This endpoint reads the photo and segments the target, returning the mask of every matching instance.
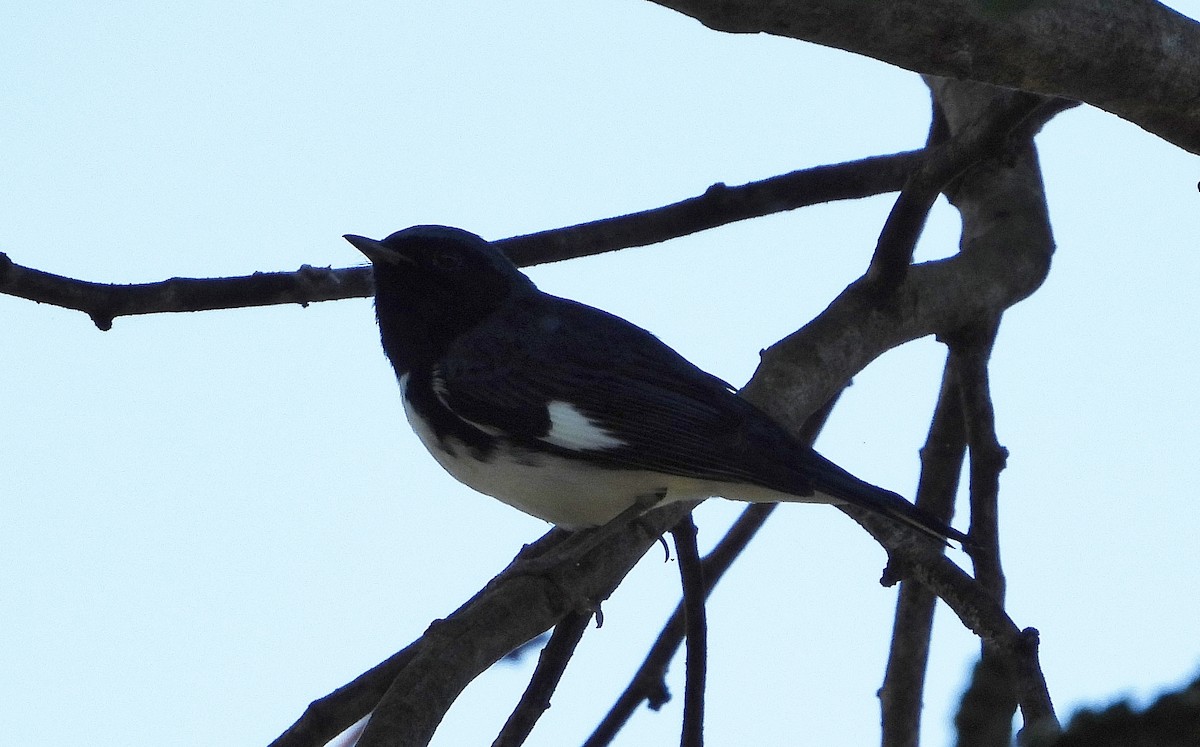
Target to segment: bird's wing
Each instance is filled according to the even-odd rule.
[[[434,371],[434,388],[445,406],[464,420],[532,448],[556,450],[573,457],[616,468],[642,469],[703,479],[751,483],[804,496],[813,492],[799,467],[804,451],[772,421],[734,393],[730,385],[699,369],[648,332],[601,310],[549,296],[540,296],[499,314],[491,323],[458,341]]]
[[[949,537],[966,543],[967,537],[892,492],[861,480],[793,439],[769,417],[736,394],[730,385],[699,369],[648,332],[606,312],[551,296],[539,295],[503,312],[491,324],[459,340],[435,370],[433,387],[442,403],[459,417],[493,435],[503,434],[515,444],[535,449],[550,450],[612,468],[640,469],[721,482],[752,484],[804,498],[815,492],[874,511],[940,539]]]

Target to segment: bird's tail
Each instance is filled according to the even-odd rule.
[[[968,536],[906,500],[898,494],[863,481],[813,451],[816,460],[808,463],[812,468],[808,476],[816,490],[846,503],[856,505],[900,523],[905,524],[944,543],[950,538],[965,545],[969,543]]]

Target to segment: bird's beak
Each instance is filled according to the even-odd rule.
[[[348,234],[343,237],[370,260],[374,264],[393,264],[400,262],[411,264],[410,260],[402,254],[384,245],[380,241],[357,235]]]

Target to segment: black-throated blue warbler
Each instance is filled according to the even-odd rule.
[[[938,537],[966,541],[965,535],[918,510],[899,495],[860,480],[796,440],[723,381],[699,369],[647,331],[607,312],[541,292],[502,252],[475,234],[444,226],[414,226],[379,241],[349,234],[345,238],[372,261],[377,315],[383,347],[398,376],[406,415],[423,444],[449,473],[470,487],[563,528],[578,529],[605,524],[638,502],[692,500],[718,496],[749,501],[781,501],[855,504]]]

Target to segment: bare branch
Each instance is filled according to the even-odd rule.
[[[890,649],[883,684],[880,690],[882,735],[881,744],[885,747],[916,747],[919,742],[920,721],[936,597],[927,587],[907,582],[902,584],[898,595]],[[936,407],[926,442],[921,451],[922,468],[915,502],[932,515],[950,523],[966,448],[966,439],[961,402],[953,358],[948,358]]]
[[[703,747],[704,704],[707,663],[707,626],[705,604],[708,588],[704,576],[704,570],[698,555],[696,526],[690,514],[670,530],[676,545],[681,577],[686,640],[687,644],[685,690],[683,721],[680,743],[681,747]]]
[[[881,231],[866,277],[884,300],[902,280],[912,260],[915,247],[934,202],[950,183],[967,169],[985,158],[1003,156],[1013,145],[1026,142],[1050,117],[1075,103],[1028,94],[1018,93],[993,100],[989,108],[957,131],[952,138],[930,143],[920,167],[910,174]],[[931,137],[940,134],[940,128],[933,127]],[[935,117],[942,116],[936,106]]]
[[[69,278],[21,266],[11,261],[7,255],[0,253],[0,292],[38,302],[80,311],[88,314],[99,329],[108,331],[116,317],[128,315],[225,309],[292,303],[298,304],[369,296],[373,291],[370,269],[365,267],[337,270],[304,266],[294,272],[257,273],[247,276],[208,279],[192,278],[173,278],[159,282],[139,284],[104,284]]]
[[[538,664],[531,679],[518,704],[494,741],[492,747],[518,747],[525,742],[540,717],[550,706],[550,699],[593,616],[590,611],[584,612],[575,611],[570,613],[554,627],[554,631],[540,655]]]
[[[733,222],[835,200],[858,198],[898,190],[921,163],[939,164],[944,159],[979,158],[981,150],[973,144],[954,144],[945,149],[912,151],[801,170],[735,187],[716,184],[700,196],[649,210],[538,233],[504,239],[495,242],[521,267],[660,242]],[[0,292],[87,313],[100,330],[109,330],[115,317],[153,313],[186,312],[293,303],[298,304],[370,296],[373,292],[369,267],[335,269],[303,266],[296,272],[255,273],[249,276],[218,278],[172,278],[161,282],[137,284],[107,284],[74,279],[18,265],[0,252]]]
[[[386,744],[422,745],[428,742],[441,719],[465,686],[509,651],[551,627],[569,613],[594,611],[610,594],[656,539],[688,513],[693,504],[677,504],[647,513],[618,532],[603,532],[604,540],[597,546],[572,541],[577,534],[552,531],[548,540],[525,548],[513,563],[452,615],[434,623],[414,645],[415,650],[407,665],[400,670],[375,709],[358,743],[363,746]],[[560,545],[569,548],[563,558],[556,551]]]
[[[645,700],[652,709],[658,709],[670,699],[664,681],[668,666],[684,637],[684,604],[681,600],[665,625],[633,678],[589,738],[584,742],[584,747],[601,747],[610,744],[638,706]],[[714,548],[702,561],[706,593],[710,593],[720,579],[747,546],[770,515],[777,508],[777,504],[752,504],[746,508]],[[806,420],[797,433],[797,437],[803,444],[812,445],[827,421],[840,395],[840,391]]]
[[[997,309],[945,335],[956,358],[971,456],[972,554],[980,586],[1002,605],[1004,594],[1004,581],[1000,563],[997,526],[998,480],[1006,455],[996,438],[987,377],[987,364],[1002,309]],[[1038,660],[1038,633],[1033,628],[1025,630],[1016,640],[1002,642],[983,638],[983,658],[998,657],[1009,669],[1016,685],[1016,698],[1021,707],[1025,723],[1023,733],[1057,732],[1059,726]],[[1025,231],[1010,234],[1002,230],[1005,221],[994,221],[1010,206],[1002,202],[1011,196],[985,189],[979,179],[965,178],[946,194],[964,216],[964,253],[969,239],[981,245],[1022,242],[1042,232],[1027,225]],[[928,81],[952,128],[970,120],[991,94],[985,88],[937,79]]]
[[[1001,566],[998,527],[999,475],[1006,465],[1007,450],[999,444],[995,431],[994,412],[991,399],[987,365],[998,328],[998,321],[980,324],[948,337],[962,399],[970,453],[970,484],[972,556],[977,580],[1000,600],[1004,599],[1006,585]]]
[[[816,403],[826,401],[847,379],[883,352],[911,340],[931,334],[949,334],[979,320],[990,318],[1034,292],[1046,277],[1054,247],[1035,150],[1028,140],[1008,160],[977,163],[950,190],[961,197],[957,205],[967,227],[959,255],[913,266],[882,308],[865,277],[853,282],[820,316],[763,352],[760,367],[742,393],[784,423],[800,424]],[[965,124],[954,110],[956,132],[978,119],[988,93],[979,92]],[[954,138],[938,148],[953,147]]]
[[[956,359],[971,458],[970,467],[971,536],[975,543],[971,550],[977,582],[998,600],[1004,601],[1006,584],[1001,565],[998,525],[999,475],[1006,463],[1007,452],[997,441],[987,366],[998,328],[998,319],[968,328],[949,339],[952,355]],[[1032,644],[1012,651],[996,651],[992,642],[985,640],[982,645],[981,674],[1004,666],[1008,671],[1008,678],[1015,691],[1010,697],[996,699],[990,704],[991,712],[981,704],[976,704],[974,714],[975,724],[1010,724],[1013,706],[1020,705],[1026,726],[1025,734],[1042,734],[1060,729],[1036,654],[1036,631],[1029,630],[1025,635]]]
[[[898,190],[924,156],[920,150],[801,170],[736,187],[715,184],[702,195],[658,208],[553,230],[496,241],[518,265],[527,266],[660,242],[737,221],[829,201],[864,197]],[[0,252],[0,292],[87,313],[99,329],[108,330],[117,316],[171,312],[185,312],[292,303],[297,304],[370,296],[373,292],[369,267],[337,269],[304,266],[296,272],[256,273],[250,276],[219,278],[174,278],[160,282],[140,284],[104,284],[69,278],[17,265]]]
[[[796,423],[813,401],[818,401],[879,354],[903,342],[929,333],[944,335],[993,318],[1037,288],[1047,274],[1053,246],[1035,151],[1028,143],[1009,159],[979,163],[955,182],[950,195],[963,216],[964,228],[960,253],[952,258],[911,267],[886,307],[878,307],[861,279],[849,287],[818,318],[764,353],[762,364],[743,393],[784,423]],[[945,601],[968,627],[1009,661],[1025,686],[1021,700],[1027,723],[1054,719],[1037,662],[1037,631],[1018,629],[992,592],[971,579],[935,548],[907,537],[888,522],[842,506],[888,549],[890,561],[883,583],[911,577]],[[953,133],[973,122],[999,98],[1012,94],[960,83],[936,80],[931,83]]]
[[[1007,453],[997,440],[988,376],[988,363],[999,326],[999,318],[973,325],[947,337],[961,401],[970,454],[971,553],[977,582],[1002,603],[1005,597],[1005,581],[1002,570],[998,530],[999,476],[1006,463]],[[984,640],[970,692],[965,698],[958,720],[960,743],[1003,746],[1011,742],[1012,717],[1018,705],[1017,691],[1020,687],[1016,674],[1018,668],[1013,660]],[[1057,720],[1047,720],[1038,703],[1033,703],[1025,713],[1026,724],[1038,723],[1040,728],[1058,728]]]
[[[663,628],[636,674],[594,731],[584,743],[582,747],[601,747],[609,745],[643,700],[652,708],[657,709],[670,700],[664,682],[666,670],[685,635],[684,607],[681,601]],[[748,506],[714,549],[702,561],[706,593],[710,593],[724,574],[753,538],[771,513],[777,508],[777,504],[753,504]]]
[[[311,703],[297,722],[272,742],[269,747],[321,747],[352,726],[372,711],[397,675],[411,660],[418,648],[414,643],[377,665],[346,685]]]
[[[889,155],[872,157],[840,164],[814,167],[734,187],[718,184],[712,186],[702,195],[664,206],[617,217],[501,240],[497,242],[519,266],[528,266],[661,242],[739,221],[831,201],[861,198],[900,190],[908,176],[924,158],[924,151],[910,151]]]
[[[1017,707],[1015,681],[1010,663],[1002,656],[986,650],[974,667],[970,684],[963,696],[960,707],[954,718],[957,733],[956,746],[961,747],[1010,747],[1012,743],[1012,717]]]
[[[769,33],[851,51],[917,72],[1083,101],[1128,120],[1192,153],[1200,153],[1200,69],[1195,63],[1195,50],[1200,48],[1200,24],[1152,0],[1055,0],[1012,14],[988,13],[976,0],[895,0],[891,2],[863,2],[859,0],[811,0],[803,3],[765,2],[758,0],[654,0],[717,30],[744,33]]]

